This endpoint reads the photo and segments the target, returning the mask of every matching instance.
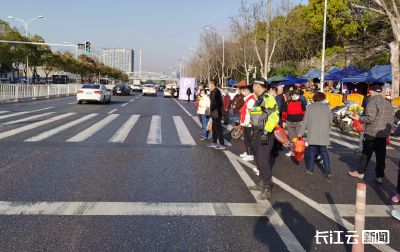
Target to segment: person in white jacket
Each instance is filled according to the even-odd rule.
[[[207,114],[210,107],[210,100],[208,95],[206,94],[205,89],[201,89],[200,92],[200,98],[198,102],[198,107],[197,112],[201,117],[203,133],[202,138],[199,140],[203,140],[210,139],[211,137],[211,133],[207,129],[209,118]]]
[[[254,148],[252,138],[252,126],[250,120],[250,112],[252,108],[254,105],[256,98],[254,94],[253,95],[253,90],[252,86],[246,86],[244,89],[244,94],[245,96],[244,100],[244,104],[241,110],[240,117],[240,124],[243,128],[244,143],[245,143],[246,148],[246,152],[245,152],[239,156],[245,161],[250,161],[254,160]]]

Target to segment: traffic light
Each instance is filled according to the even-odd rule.
[[[85,44],[85,52],[87,53],[91,53],[91,42],[90,41],[86,41]]]

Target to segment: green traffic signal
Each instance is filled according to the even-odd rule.
[[[91,51],[88,49],[85,51],[89,53]]]

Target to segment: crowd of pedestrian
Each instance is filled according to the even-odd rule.
[[[270,166],[270,155],[279,156],[279,151],[283,149],[283,144],[274,139],[274,130],[278,124],[287,130],[290,142],[290,148],[286,156],[290,157],[294,156],[293,143],[307,133],[306,144],[309,150],[309,158],[306,164],[306,173],[313,174],[315,162],[323,163],[325,167],[324,176],[328,178],[332,177],[329,157],[327,148],[330,144],[330,132],[332,125],[332,114],[324,93],[314,92],[311,104],[297,89],[291,87],[285,95],[282,85],[268,88],[264,78],[257,78],[254,82],[244,87],[237,87],[237,92],[231,101],[227,90],[222,91],[216,81],[210,81],[210,94],[207,95],[204,82],[200,84],[196,105],[197,112],[203,128],[201,140],[212,139],[212,143],[207,146],[220,150],[226,148],[222,128],[222,118],[225,124],[229,124],[229,111],[232,110],[235,125],[242,127],[245,150],[240,156],[244,161],[255,161],[259,172],[259,181],[248,189],[261,191],[257,198],[261,200],[268,199],[272,196],[272,170]],[[391,104],[381,97],[382,88],[378,84],[370,88],[370,96],[363,100],[364,113],[359,116],[357,114],[354,119],[364,123],[365,131],[360,137],[360,149],[355,151],[361,154],[358,170],[349,172],[350,176],[362,179],[374,151],[376,155],[376,177],[374,181],[379,184],[383,183],[386,153],[386,140],[389,136],[393,119],[393,110]],[[392,198],[392,202],[400,202],[400,172],[399,170],[397,192]],[[400,212],[393,211],[392,215],[400,220]],[[395,133],[400,137],[400,126]],[[209,129],[212,124],[212,135]]]

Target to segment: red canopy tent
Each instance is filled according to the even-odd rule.
[[[242,87],[247,86],[246,82],[247,81],[243,80],[241,82],[237,84],[233,84],[233,86],[237,86],[235,87],[240,86]]]

